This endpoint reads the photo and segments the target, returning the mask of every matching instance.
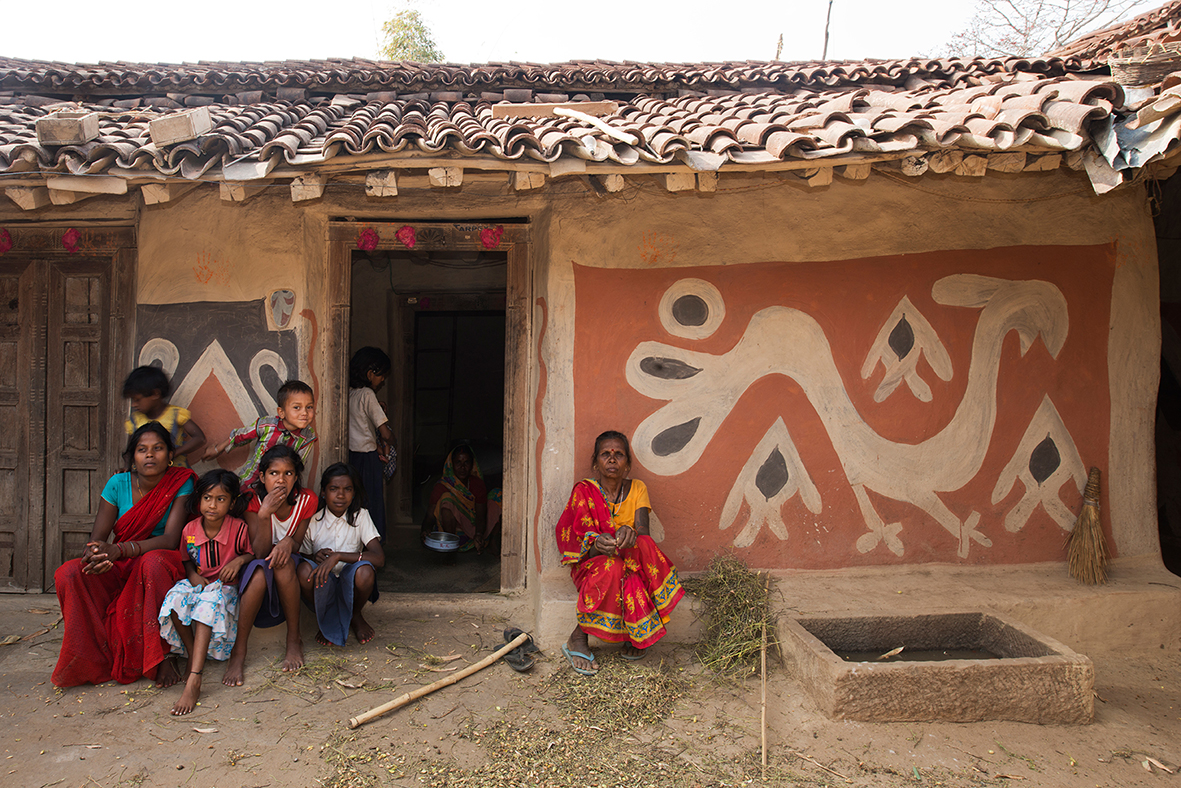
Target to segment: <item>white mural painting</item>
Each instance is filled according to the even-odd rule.
[[[249,375],[254,392],[265,408],[259,412],[230,360],[219,342],[215,340],[210,343],[179,384],[175,386],[171,402],[179,407],[188,408],[202,385],[211,377],[221,385],[242,424],[251,424],[263,415],[270,415],[275,412],[276,402],[261,380],[260,371],[265,366],[271,367],[282,381],[287,379],[287,365],[276,352],[264,349],[258,352],[251,361]],[[149,365],[157,361],[171,379],[176,370],[180,355],[175,345],[166,339],[154,338],[143,345],[139,358],[139,365]]]
[[[875,402],[883,402],[904,380],[916,398],[923,402],[929,402],[933,399],[930,387],[918,374],[917,367],[919,360],[924,357],[938,377],[945,381],[951,380],[953,371],[949,354],[928,321],[912,304],[908,298],[903,297],[876,337],[861,369],[861,377],[868,380],[879,363],[885,368],[885,374],[874,395]]]
[[[868,493],[911,504],[925,512],[958,541],[958,556],[967,558],[972,542],[988,548],[992,540],[978,529],[980,514],[972,510],[962,520],[946,506],[937,493],[961,489],[980,472],[996,421],[998,376],[1003,339],[1011,332],[1017,333],[1022,357],[1039,337],[1055,359],[1066,341],[1069,323],[1065,299],[1056,285],[1040,280],[1014,281],[970,274],[945,277],[934,284],[931,297],[942,306],[980,310],[967,371],[966,390],[949,424],[917,445],[892,441],[874,431],[853,405],[837,368],[829,342],[817,320],[800,310],[779,306],[766,307],[753,315],[736,346],[719,355],[689,350],[656,341],[640,342],[626,363],[626,380],[639,394],[667,402],[638,425],[633,441],[634,451],[645,467],[657,475],[676,475],[693,468],[740,397],[753,383],[769,375],[785,375],[799,384],[822,421],[860,508],[867,531],[856,540],[855,548],[865,554],[882,545],[896,555],[903,555],[902,523],[882,521]],[[810,511],[819,511],[819,497],[801,464],[794,473],[782,448],[778,449],[792,484],[778,488],[756,508],[757,496],[748,487],[752,468],[756,477],[769,458],[769,447],[786,447],[799,462],[785,426],[780,436],[774,427],[754,451],[731,492],[718,527],[731,528],[742,500],[751,503],[752,520],[762,518],[737,534],[735,546],[751,543],[764,523],[782,540],[788,535],[778,507],[798,493]],[[906,356],[920,347],[938,375],[951,377],[950,357],[926,320],[904,299],[894,313],[905,315],[914,343],[902,336],[889,343],[897,324],[884,326],[866,359],[885,360],[877,347],[882,337],[898,363],[886,372],[906,381],[918,398],[930,388],[915,376],[908,378]],[[662,307],[670,308],[693,294],[696,280],[680,280],[678,299],[662,299]],[[1063,456],[1078,453],[1064,427],[1053,438]],[[681,311],[700,321],[700,304],[694,302]]]
[[[1005,527],[1010,532],[1016,532],[1024,527],[1035,508],[1040,505],[1064,531],[1071,531],[1076,517],[1062,502],[1059,493],[1063,485],[1072,481],[1081,496],[1087,480],[1087,472],[1078,451],[1057,410],[1048,395],[1043,398],[1013,456],[1002,471],[992,494],[992,504],[998,504],[1008,496],[1016,481],[1020,480],[1026,491],[1015,507],[1006,514]]]
[[[810,512],[820,514],[821,500],[819,493],[807,472],[782,418],[778,418],[754,450],[731,489],[721,514],[720,527],[724,530],[735,524],[744,501],[749,507],[750,515],[745,526],[732,543],[737,547],[747,547],[752,544],[764,524],[782,541],[789,537],[780,512],[782,505],[798,492]]]

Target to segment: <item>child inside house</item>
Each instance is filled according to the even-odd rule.
[[[349,368],[349,405],[348,422],[349,462],[359,473],[368,504],[368,511],[383,543],[386,538],[386,525],[384,496],[385,468],[389,452],[395,451],[393,434],[386,414],[376,397],[390,373],[391,363],[387,354],[378,348],[367,346],[359,349],[352,357]],[[383,442],[387,451],[381,452]]]
[[[337,463],[324,470],[320,484],[319,510],[310,523],[301,551],[310,558],[298,567],[301,592],[304,598],[315,610],[318,624],[317,643],[345,646],[350,629],[362,645],[375,637],[375,631],[362,615],[364,603],[377,601],[376,569],[384,566],[384,555],[377,530],[364,504],[365,491],[356,469],[343,463]]]
[[[295,450],[285,445],[278,445],[264,453],[259,462],[259,478],[250,491],[253,495],[246,508],[245,518],[249,527],[254,555],[263,557],[249,563],[243,570],[239,584],[240,612],[237,638],[230,655],[223,680],[226,685],[239,686],[244,682],[244,665],[250,633],[255,626],[269,628],[285,621],[287,626],[286,652],[282,666],[284,672],[295,671],[304,664],[299,627],[300,588],[296,568],[300,560],[297,550],[303,543],[310,519],[316,510],[318,501],[314,493],[301,487],[300,480],[305,466]]]
[[[133,370],[126,379],[123,388],[123,397],[131,400],[131,413],[124,425],[128,436],[144,424],[155,421],[159,423],[167,430],[175,448],[173,464],[183,468],[191,467],[187,455],[195,454],[194,460],[201,457],[200,451],[206,444],[204,433],[192,418],[188,410],[169,404],[168,399],[171,392],[170,381],[161,368],[153,366],[140,366]]]
[[[262,456],[271,449],[280,445],[292,448],[304,464],[308,462],[317,437],[312,426],[315,408],[314,395],[311,387],[299,380],[287,380],[276,393],[277,415],[258,419],[254,425],[233,430],[228,438],[222,443],[209,446],[202,459],[211,460],[237,446],[254,442],[254,449],[244,465],[237,471],[244,488],[248,489],[258,481]]]
[[[216,469],[202,476],[188,502],[189,513],[199,515],[187,524],[181,532],[180,549],[186,578],[176,583],[166,596],[159,612],[160,636],[188,658],[184,690],[170,713],[180,717],[191,712],[199,699],[206,656],[225,661],[230,655],[237,633],[239,599],[237,584],[239,572],[253,557],[248,525],[241,517],[246,501],[240,494],[237,475],[222,469]]]

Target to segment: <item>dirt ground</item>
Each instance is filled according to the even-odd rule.
[[[147,682],[56,690],[49,681],[61,638],[59,618],[54,596],[0,595],[1,635],[36,636],[0,648],[3,732],[2,785],[23,787],[206,786],[278,787],[283,786],[705,786],[758,785],[859,786],[1156,786],[1181,785],[1181,775],[1165,771],[1181,765],[1181,652],[1094,654],[1097,697],[1095,723],[1084,726],[1043,726],[1008,722],[879,724],[830,721],[817,714],[788,663],[770,671],[767,694],[768,767],[760,764],[760,679],[719,680],[700,669],[687,645],[662,642],[642,662],[628,663],[600,646],[603,671],[594,678],[574,677],[555,645],[530,673],[515,673],[503,662],[351,732],[347,719],[484,656],[502,643],[502,630],[521,608],[518,603],[495,596],[433,597],[429,604],[406,596],[379,601],[372,619],[380,634],[369,644],[330,650],[306,639],[307,667],[297,675],[281,674],[275,667],[282,654],[281,630],[258,631],[247,665],[247,686],[232,689],[221,685],[222,664],[209,662],[201,706],[191,715],[177,719],[168,714],[180,690],[157,690]],[[589,700],[609,697],[619,702],[609,713],[587,705]]]

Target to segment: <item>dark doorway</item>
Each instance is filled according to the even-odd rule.
[[[500,590],[500,547],[495,541],[480,555],[475,551],[446,555],[431,552],[421,543],[421,525],[428,511],[432,490],[442,475],[444,462],[451,448],[462,442],[472,447],[488,490],[501,487],[505,414],[505,303],[507,256],[498,252],[398,251],[353,254],[350,354],[365,344],[385,348],[392,361],[391,377],[378,397],[385,405],[398,446],[399,469],[385,489],[387,520],[386,568],[379,574],[380,590],[400,592],[495,592]]]

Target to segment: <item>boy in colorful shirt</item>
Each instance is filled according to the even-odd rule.
[[[237,472],[245,489],[257,481],[259,460],[266,451],[278,445],[288,446],[294,450],[305,464],[309,463],[311,452],[317,437],[311,424],[314,418],[314,396],[311,387],[299,380],[287,380],[276,393],[277,416],[260,418],[254,425],[233,430],[224,442],[209,447],[204,456],[208,461],[236,446],[254,442],[254,447],[247,461]]]

